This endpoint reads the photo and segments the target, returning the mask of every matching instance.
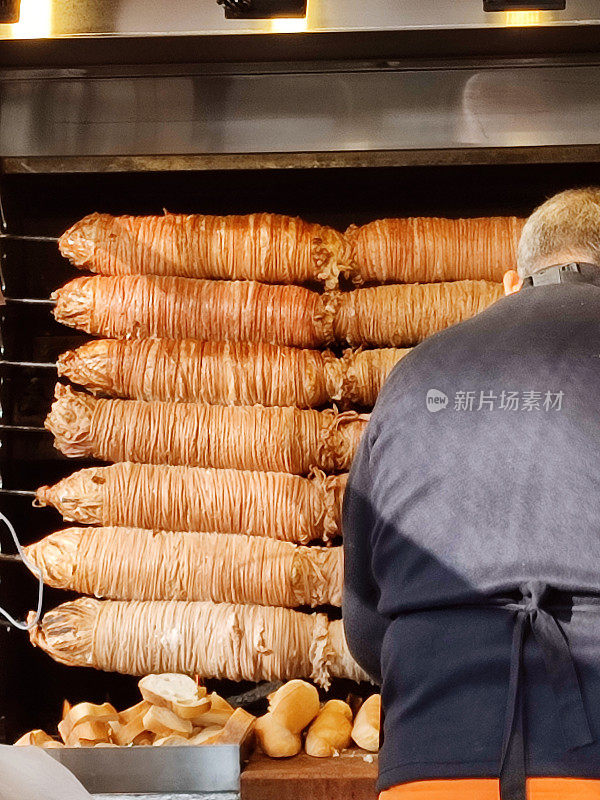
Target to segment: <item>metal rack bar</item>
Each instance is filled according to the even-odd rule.
[[[0,431],[10,431],[33,432],[46,432],[46,429],[42,426],[34,426],[12,425],[0,424]]]
[[[25,241],[46,242],[50,242],[57,243],[59,238],[55,237],[36,235],[26,235],[12,234],[0,232],[0,239],[16,240]]]
[[[55,301],[50,299],[28,298],[16,298],[4,297],[5,303],[10,304],[25,304],[48,305],[55,305]]]
[[[20,562],[22,561],[21,557],[17,554],[10,554],[0,553],[0,562]]]
[[[20,367],[47,368],[56,369],[57,367],[56,362],[41,362],[19,361],[15,361],[0,359],[0,367],[6,366],[9,367]]]
[[[25,490],[9,489],[0,487],[0,495],[16,496],[29,497],[36,497],[36,492],[32,490]]]

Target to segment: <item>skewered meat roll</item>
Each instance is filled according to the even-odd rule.
[[[276,346],[266,343],[199,342],[194,340],[177,341],[161,339],[134,341],[112,340],[93,340],[75,350],[64,353],[58,358],[58,374],[84,386],[94,394],[143,400],[170,400],[230,405],[296,406],[302,408],[318,407],[342,398],[342,363],[329,352]]]
[[[502,295],[502,284],[466,280],[446,283],[396,285],[359,289],[341,294],[335,320],[335,335],[338,340],[345,340],[352,345],[366,344],[383,347],[391,346],[398,347],[416,344],[428,336],[456,323],[467,319],[484,310]]]
[[[68,457],[92,457],[114,462],[129,461],[144,463],[261,470],[308,474],[314,466],[329,472],[348,470],[368,418],[350,411],[341,414],[331,410],[321,412],[294,408],[252,406],[232,407],[179,403],[97,399],[57,383],[55,401],[45,423],[55,438],[55,446]]]
[[[305,222],[300,219],[269,213],[252,214],[245,216],[222,216],[171,214],[160,216],[116,216],[94,213],[77,222],[59,238],[60,252],[76,266],[106,275],[151,274],[202,278],[247,279],[270,283],[302,283],[319,280],[329,287],[337,285],[339,272],[346,272],[349,264],[348,246],[344,235],[328,227]]]
[[[53,486],[42,486],[36,493],[36,504],[54,506],[66,520],[87,524],[109,526],[124,526],[182,531],[205,530],[227,533],[241,533],[306,544],[315,539],[328,541],[341,533],[341,506],[347,475],[328,476],[316,469],[309,478],[282,473],[123,463],[108,466],[83,469],[63,479]]]
[[[378,394],[391,369],[410,350],[399,348],[347,351],[341,360],[326,351],[280,347],[264,343],[203,343],[192,340],[152,340],[130,341],[105,339],[91,341],[76,349],[61,354],[58,359],[58,375],[83,386],[94,395],[145,400],[170,400],[228,405],[295,406],[301,408],[319,407],[331,402],[368,407],[374,405]]]
[[[181,601],[101,601],[90,598],[83,598],[61,605],[46,613],[39,625],[30,630],[31,641],[61,663],[72,666],[88,666],[103,670],[135,675],[174,672],[209,678],[257,681],[308,678],[327,688],[332,676],[368,681],[366,675],[352,658],[346,644],[341,620],[331,621],[323,613],[306,614],[285,608]]]
[[[332,312],[327,306],[328,297],[298,286],[271,286],[249,281],[220,281],[198,280],[176,277],[140,276],[108,277],[95,276],[77,278],[52,294],[55,301],[54,316],[59,322],[92,334],[112,338],[135,338],[196,339],[202,341],[236,341],[259,342],[310,348],[326,344],[332,340]]]
[[[364,282],[403,283],[482,279],[500,282],[506,270],[515,268],[517,247],[524,220],[516,217],[487,217],[466,219],[423,218],[381,219],[360,227],[352,226],[345,232],[353,251],[353,259],[360,277]]]
[[[344,405],[357,405],[363,407],[373,407],[386,380],[395,365],[410,352],[410,348],[386,348],[384,349],[363,350],[355,351],[349,350],[344,353],[343,360],[343,375],[344,385],[342,394]]]
[[[41,569],[45,583],[53,587],[70,590],[89,595],[119,600],[179,600],[245,603],[269,606],[293,607],[303,605],[316,606],[326,604],[340,606],[343,571],[343,548],[303,547],[271,539],[214,533],[176,532],[113,527],[72,528],[54,533],[25,549],[27,556]]]

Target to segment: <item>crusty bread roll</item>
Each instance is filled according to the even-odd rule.
[[[319,712],[319,697],[315,687],[302,680],[292,680],[285,684],[269,697],[269,712],[257,720],[256,731],[258,743],[265,754],[274,758],[294,756],[302,749],[301,732]]]
[[[178,734],[168,734],[154,739],[153,746],[188,746],[191,740],[190,739]]]
[[[234,713],[234,709],[225,699],[221,697],[215,691],[208,696],[211,703],[210,708],[192,721],[196,727],[221,727],[226,724],[230,716]]]
[[[352,727],[352,711],[349,705],[342,700],[333,700],[327,701],[309,727],[305,743],[305,750],[308,755],[318,757],[329,757],[333,756],[349,746],[351,739]]]
[[[145,700],[131,707],[120,712],[117,720],[110,723],[111,733],[111,738],[117,745],[124,746],[131,744],[144,733],[147,733],[144,723],[144,717],[151,707],[151,703]]]
[[[241,708],[237,708],[230,716],[221,730],[211,737],[203,736],[202,744],[235,744],[239,745],[254,731],[256,719],[252,714]],[[199,735],[205,734],[206,728]]]
[[[109,702],[99,705],[86,702],[82,702],[73,706],[59,724],[58,729],[62,739],[66,743],[74,729],[79,726],[89,723],[103,723],[112,722],[118,719],[118,715],[116,710]]]
[[[64,745],[51,737],[44,731],[40,729],[36,729],[26,733],[17,740],[14,744],[14,746],[35,746],[48,748],[57,747],[63,747]]]
[[[381,705],[381,695],[375,694],[366,699],[360,708],[356,716],[352,730],[352,738],[357,745],[363,749],[376,753],[379,749]]]
[[[152,705],[143,717],[144,729],[149,731],[159,736],[166,736],[174,734],[182,736],[187,738],[193,733],[193,724],[188,720],[184,720],[168,708],[161,706]]]
[[[65,740],[65,747],[93,747],[102,744],[106,744],[110,743],[111,733],[111,727],[109,722],[101,722],[92,720],[75,725]]]
[[[223,727],[219,725],[210,725],[202,729],[187,740],[187,744],[194,745],[210,744],[216,735],[220,733]]]
[[[144,700],[156,706],[164,707],[170,710],[182,719],[188,720],[193,719],[210,710],[211,704],[205,687],[200,687],[193,679],[188,676],[176,673],[165,673],[148,675],[141,679],[138,684],[140,691]]]

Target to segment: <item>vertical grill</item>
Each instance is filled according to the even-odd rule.
[[[51,436],[42,428],[56,380],[55,361],[60,352],[82,343],[86,337],[56,324],[50,312],[49,293],[79,273],[59,256],[55,239],[74,221],[95,209],[117,214],[160,213],[164,207],[173,212],[240,213],[265,210],[296,215],[344,229],[351,223],[362,223],[378,217],[419,215],[466,216],[497,214],[525,215],[550,193],[569,186],[600,182],[600,164],[433,166],[429,167],[211,171],[203,172],[164,171],[158,172],[4,175],[1,186],[2,232],[0,236],[2,291],[7,301],[0,309],[2,348],[0,355],[0,508],[12,521],[25,545],[66,526],[53,509],[31,507],[32,493],[39,485],[53,483],[89,463],[69,461],[54,449]],[[124,707],[138,699],[135,678],[61,666],[33,648],[23,633],[0,626],[0,740],[13,741],[27,729],[53,726],[60,714],[61,699],[105,701]],[[21,564],[2,558],[0,565],[0,604],[20,619],[35,603],[36,581]],[[66,601],[65,593],[47,589],[46,608]],[[240,694],[245,686],[219,684],[221,693]],[[12,553],[7,532],[0,532],[3,553]]]

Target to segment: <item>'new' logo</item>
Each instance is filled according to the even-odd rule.
[[[427,391],[426,400],[426,405],[429,412],[436,412],[442,410],[448,405],[449,399],[447,395],[439,390],[435,389],[431,389]]]

